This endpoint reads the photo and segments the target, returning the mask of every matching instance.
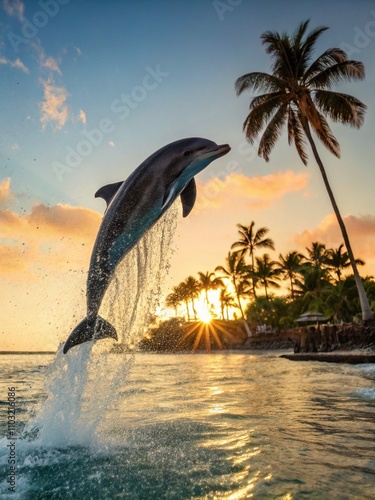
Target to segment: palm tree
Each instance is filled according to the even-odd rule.
[[[229,320],[229,307],[233,308],[237,308],[238,307],[236,303],[234,302],[233,297],[226,289],[222,289],[220,293],[220,297],[219,297],[221,308],[221,315],[223,320],[224,320],[226,315],[226,320]],[[224,310],[225,312],[227,314],[224,314]]]
[[[225,275],[223,277],[230,280],[233,286],[236,296],[239,308],[241,312],[242,318],[244,318],[244,314],[240,298],[241,294],[239,288],[241,282],[245,280],[246,281],[249,271],[249,266],[246,265],[243,257],[237,252],[228,252],[228,255],[226,259],[226,268],[222,266],[217,266],[215,270],[217,272],[221,272]]]
[[[306,248],[308,255],[306,259],[312,266],[316,268],[321,269],[325,266],[327,266],[328,252],[325,245],[316,241],[311,244],[311,248]]]
[[[189,305],[190,295],[190,291],[188,287],[185,282],[181,282],[176,288],[175,286],[176,292],[180,298],[180,302],[183,302],[185,305],[187,316],[188,321],[190,322],[190,314]]]
[[[358,128],[363,124],[366,107],[362,102],[350,95],[329,90],[333,85],[338,83],[364,79],[365,75],[364,65],[360,62],[348,59],[346,52],[339,48],[329,48],[313,61],[313,52],[319,36],[328,28],[320,27],[307,33],[309,21],[304,21],[293,35],[267,31],[261,35],[262,42],[266,47],[266,52],[272,57],[272,73],[254,72],[246,74],[237,79],[235,86],[238,95],[247,89],[264,92],[251,100],[250,112],[246,118],[243,127],[249,142],[253,143],[263,130],[257,154],[267,160],[281,133],[283,126],[287,123],[289,145],[293,142],[302,161],[306,165],[308,161],[305,138],[307,138],[320,171],[341,230],[354,274],[360,300],[363,320],[370,320],[374,317],[369,304],[361,278],[359,274],[345,225],[339,210],[327,177],[325,169],[317,150],[311,129],[330,152],[339,158],[340,152],[339,143],[333,134],[324,115],[328,115],[332,120]]]
[[[205,294],[205,299],[207,307],[208,309],[209,304],[208,295],[208,291],[211,290],[217,289],[221,287],[223,287],[223,283],[222,279],[215,276],[215,273],[206,271],[208,272],[204,273],[202,272],[198,272],[199,278],[198,282],[197,282],[200,286],[200,290],[204,290]]]
[[[254,273],[254,260],[255,258],[254,253],[257,248],[269,248],[274,250],[274,244],[273,240],[265,236],[269,231],[267,227],[262,227],[255,231],[254,227],[256,222],[252,221],[249,227],[244,226],[240,224],[237,224],[241,238],[239,240],[232,244],[231,248],[239,251],[241,256],[248,254],[251,259],[251,269]],[[254,274],[251,279],[252,281],[252,287],[254,298],[256,297],[256,286]]]
[[[178,316],[178,307],[181,302],[181,298],[180,293],[178,289],[178,287],[173,287],[173,291],[166,297],[165,302],[166,307],[174,308],[175,312],[175,316]]]
[[[194,301],[199,295],[200,287],[199,282],[192,276],[187,277],[184,282],[185,286],[186,292],[188,295],[189,299],[191,302],[194,315],[194,320],[195,318],[196,320],[197,316],[196,310],[194,305]]]
[[[268,287],[280,288],[280,285],[274,280],[277,280],[281,270],[277,266],[277,262],[271,260],[269,254],[265,254],[261,257],[256,257],[256,274],[260,281],[263,285],[265,290],[265,295],[267,300],[269,299],[268,294]]]
[[[342,244],[336,249],[331,249],[327,250],[327,257],[326,262],[329,267],[336,273],[337,279],[339,282],[342,280],[341,275],[342,270],[347,269],[350,265],[350,261],[349,256],[347,252],[342,252],[344,245]],[[363,265],[366,263],[360,259],[356,259],[356,265]]]
[[[304,256],[296,251],[291,251],[293,252],[289,252],[284,256],[279,253],[279,260],[277,263],[278,268],[280,269],[280,273],[284,279],[290,279],[290,287],[291,297],[293,301],[295,297],[294,284],[297,275],[301,268],[302,261],[304,260]]]

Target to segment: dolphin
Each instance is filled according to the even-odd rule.
[[[115,328],[98,314],[104,296],[118,265],[123,258],[135,245],[144,234],[157,222],[178,196],[181,197],[184,218],[192,211],[196,198],[196,186],[194,177],[214,160],[228,153],[231,149],[228,144],[218,145],[214,142],[203,138],[186,138],[171,143],[158,150],[141,163],[126,180],[103,186],[96,192],[95,196],[104,198],[107,204],[107,208],[100,226],[92,252],[87,281],[87,316],[73,330],[64,345],[63,352],[67,353],[68,349],[87,341],[108,338],[118,339]]]

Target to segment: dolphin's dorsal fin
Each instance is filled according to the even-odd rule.
[[[95,198],[99,197],[103,198],[106,202],[107,204],[107,208],[106,206],[107,209],[109,205],[113,197],[114,197],[118,190],[120,188],[124,181],[114,183],[103,186],[95,193]]]
[[[181,193],[180,196],[183,208],[183,216],[184,218],[188,216],[194,206],[196,199],[197,192],[195,180],[193,177],[191,180],[185,187]]]

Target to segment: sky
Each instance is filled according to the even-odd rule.
[[[351,58],[364,62],[367,80],[338,87],[339,91],[353,94],[369,106],[364,125],[359,131],[335,123],[331,126],[341,145],[340,161],[319,145],[319,149],[357,257],[366,260],[362,275],[375,275],[375,205],[373,200],[375,144],[374,138],[375,28],[375,1],[323,0],[288,1],[234,0],[145,1],[51,0],[38,1],[1,0],[0,19],[0,129],[0,237],[1,309],[0,350],[54,350],[84,314],[85,281],[91,250],[104,210],[104,202],[93,195],[101,185],[125,179],[146,157],[167,143],[185,137],[197,136],[232,145],[231,153],[213,163],[198,176],[198,204],[186,220],[179,216],[174,252],[166,289],[199,272],[211,271],[223,263],[232,243],[237,237],[236,224],[266,226],[277,248],[273,256],[295,249],[303,252],[312,241],[319,241],[336,248],[343,242],[317,167],[311,156],[306,168],[283,134],[268,163],[257,156],[256,147],[247,144],[241,128],[253,94],[245,92],[237,98],[233,82],[247,71],[270,71],[270,61],[260,41],[260,34],[268,30],[293,32],[300,22],[311,18],[311,27],[329,26],[317,44],[317,55],[330,46],[345,49]]]

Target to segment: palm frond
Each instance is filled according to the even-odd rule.
[[[286,93],[285,90],[281,90],[283,91],[272,92],[264,94],[254,97],[251,101],[249,108],[250,110],[263,104],[271,99],[284,97]]]
[[[288,129],[288,141],[289,145],[294,142],[298,153],[304,165],[307,165],[308,160],[308,156],[306,150],[306,144],[304,138],[304,133],[303,128],[297,113],[293,110],[292,106],[289,106]]]
[[[263,240],[258,242],[257,245],[258,247],[265,248],[270,248],[273,250],[275,250],[274,241],[270,238],[266,238]]]
[[[263,72],[254,72],[243,75],[236,80],[235,85],[236,94],[239,95],[245,90],[250,90],[266,92],[271,92],[278,91],[282,90],[285,86],[284,82],[280,79],[273,75],[268,74]]]
[[[288,104],[282,104],[276,112],[273,117],[268,124],[262,136],[259,146],[258,151],[258,155],[264,158],[268,163],[270,154],[281,134],[284,125],[287,119],[288,113]]]
[[[359,128],[364,122],[364,117],[367,106],[354,97],[347,94],[324,90],[317,90],[314,95],[314,100],[321,112],[328,115],[333,121],[351,125],[351,126]]]
[[[247,116],[243,125],[243,128],[250,143],[253,143],[258,135],[265,125],[270,117],[280,105],[280,96],[274,96],[261,104],[253,108]]]
[[[293,51],[291,45],[291,41],[288,35],[284,34],[281,36],[278,32],[266,31],[261,36],[262,44],[266,46],[266,52],[272,56],[272,73],[279,78],[286,79],[292,79],[295,74],[294,61],[295,63]]]
[[[316,28],[310,32],[303,43],[301,47],[301,52],[300,57],[301,61],[303,61],[305,66],[303,69],[304,72],[306,70],[306,66],[311,57],[312,52],[315,48],[316,41],[322,33],[328,29],[328,27],[321,26]]]
[[[339,143],[333,134],[329,126],[327,121],[321,113],[317,111],[317,115],[319,119],[318,123],[315,122],[315,120],[311,121],[310,122],[316,134],[321,141],[327,148],[330,151],[338,158],[340,158],[340,147]]]
[[[305,72],[303,79],[304,82],[325,70],[330,67],[338,63],[343,63],[341,62],[347,61],[347,56],[346,52],[341,49],[337,48],[330,48],[320,55],[310,66]]]
[[[363,80],[365,77],[365,70],[362,62],[351,60],[347,60],[336,64],[335,64],[316,74],[306,81],[306,85],[315,89],[323,89],[331,87],[332,85],[353,80]]]

